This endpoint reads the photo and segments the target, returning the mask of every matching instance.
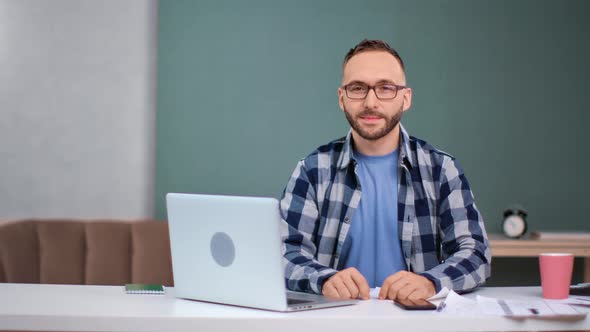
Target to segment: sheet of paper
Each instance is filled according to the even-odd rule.
[[[570,296],[569,298],[562,300],[546,300],[549,301],[563,304],[567,304],[580,307],[584,307],[589,308],[590,306],[590,297],[576,296]]]
[[[370,288],[370,298],[373,299],[378,299],[379,297],[380,287]]]
[[[477,305],[480,306],[481,310],[484,314],[503,316],[518,318],[539,318],[562,317],[566,318],[571,317],[584,317],[586,314],[579,312],[569,305],[564,303],[540,300],[527,301],[509,300],[490,298],[481,296],[477,296]]]
[[[480,296],[476,296],[476,300],[471,300],[458,294],[451,290],[447,297],[438,307],[437,311],[447,314],[454,315],[486,315],[501,316],[513,318],[530,318],[571,319],[582,319],[587,315],[576,310],[568,304],[559,301],[535,300],[517,300],[499,299]]]
[[[444,299],[447,297],[450,291],[448,288],[444,287],[438,292],[438,293],[427,299],[430,301]]]
[[[472,300],[462,296],[451,290],[448,294],[445,300],[438,305],[437,311],[445,314],[465,316],[466,315],[474,315],[481,314],[481,311],[475,300]]]

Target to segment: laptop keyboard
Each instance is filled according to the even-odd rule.
[[[304,300],[296,299],[292,298],[288,298],[287,300],[287,304],[290,305],[302,304],[307,303],[313,302],[314,301]]]

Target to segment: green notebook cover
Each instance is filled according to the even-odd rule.
[[[127,294],[164,294],[164,286],[159,284],[126,284],[125,286],[125,290]]]

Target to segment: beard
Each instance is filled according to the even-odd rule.
[[[373,141],[378,140],[384,137],[392,131],[399,123],[402,117],[403,111],[403,102],[399,109],[396,113],[389,117],[381,113],[369,110],[365,110],[358,114],[359,115],[353,116],[344,106],[344,111],[346,118],[351,126],[359,136],[366,140]],[[368,130],[362,127],[358,119],[365,116],[369,116],[378,117],[385,120],[385,124],[383,127],[372,130]]]

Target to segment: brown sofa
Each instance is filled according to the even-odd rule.
[[[120,285],[127,283],[157,283],[173,287],[173,282],[167,222],[157,221],[128,221],[106,220],[87,221],[83,220],[53,220],[23,220],[0,223],[0,282],[21,283]]]

